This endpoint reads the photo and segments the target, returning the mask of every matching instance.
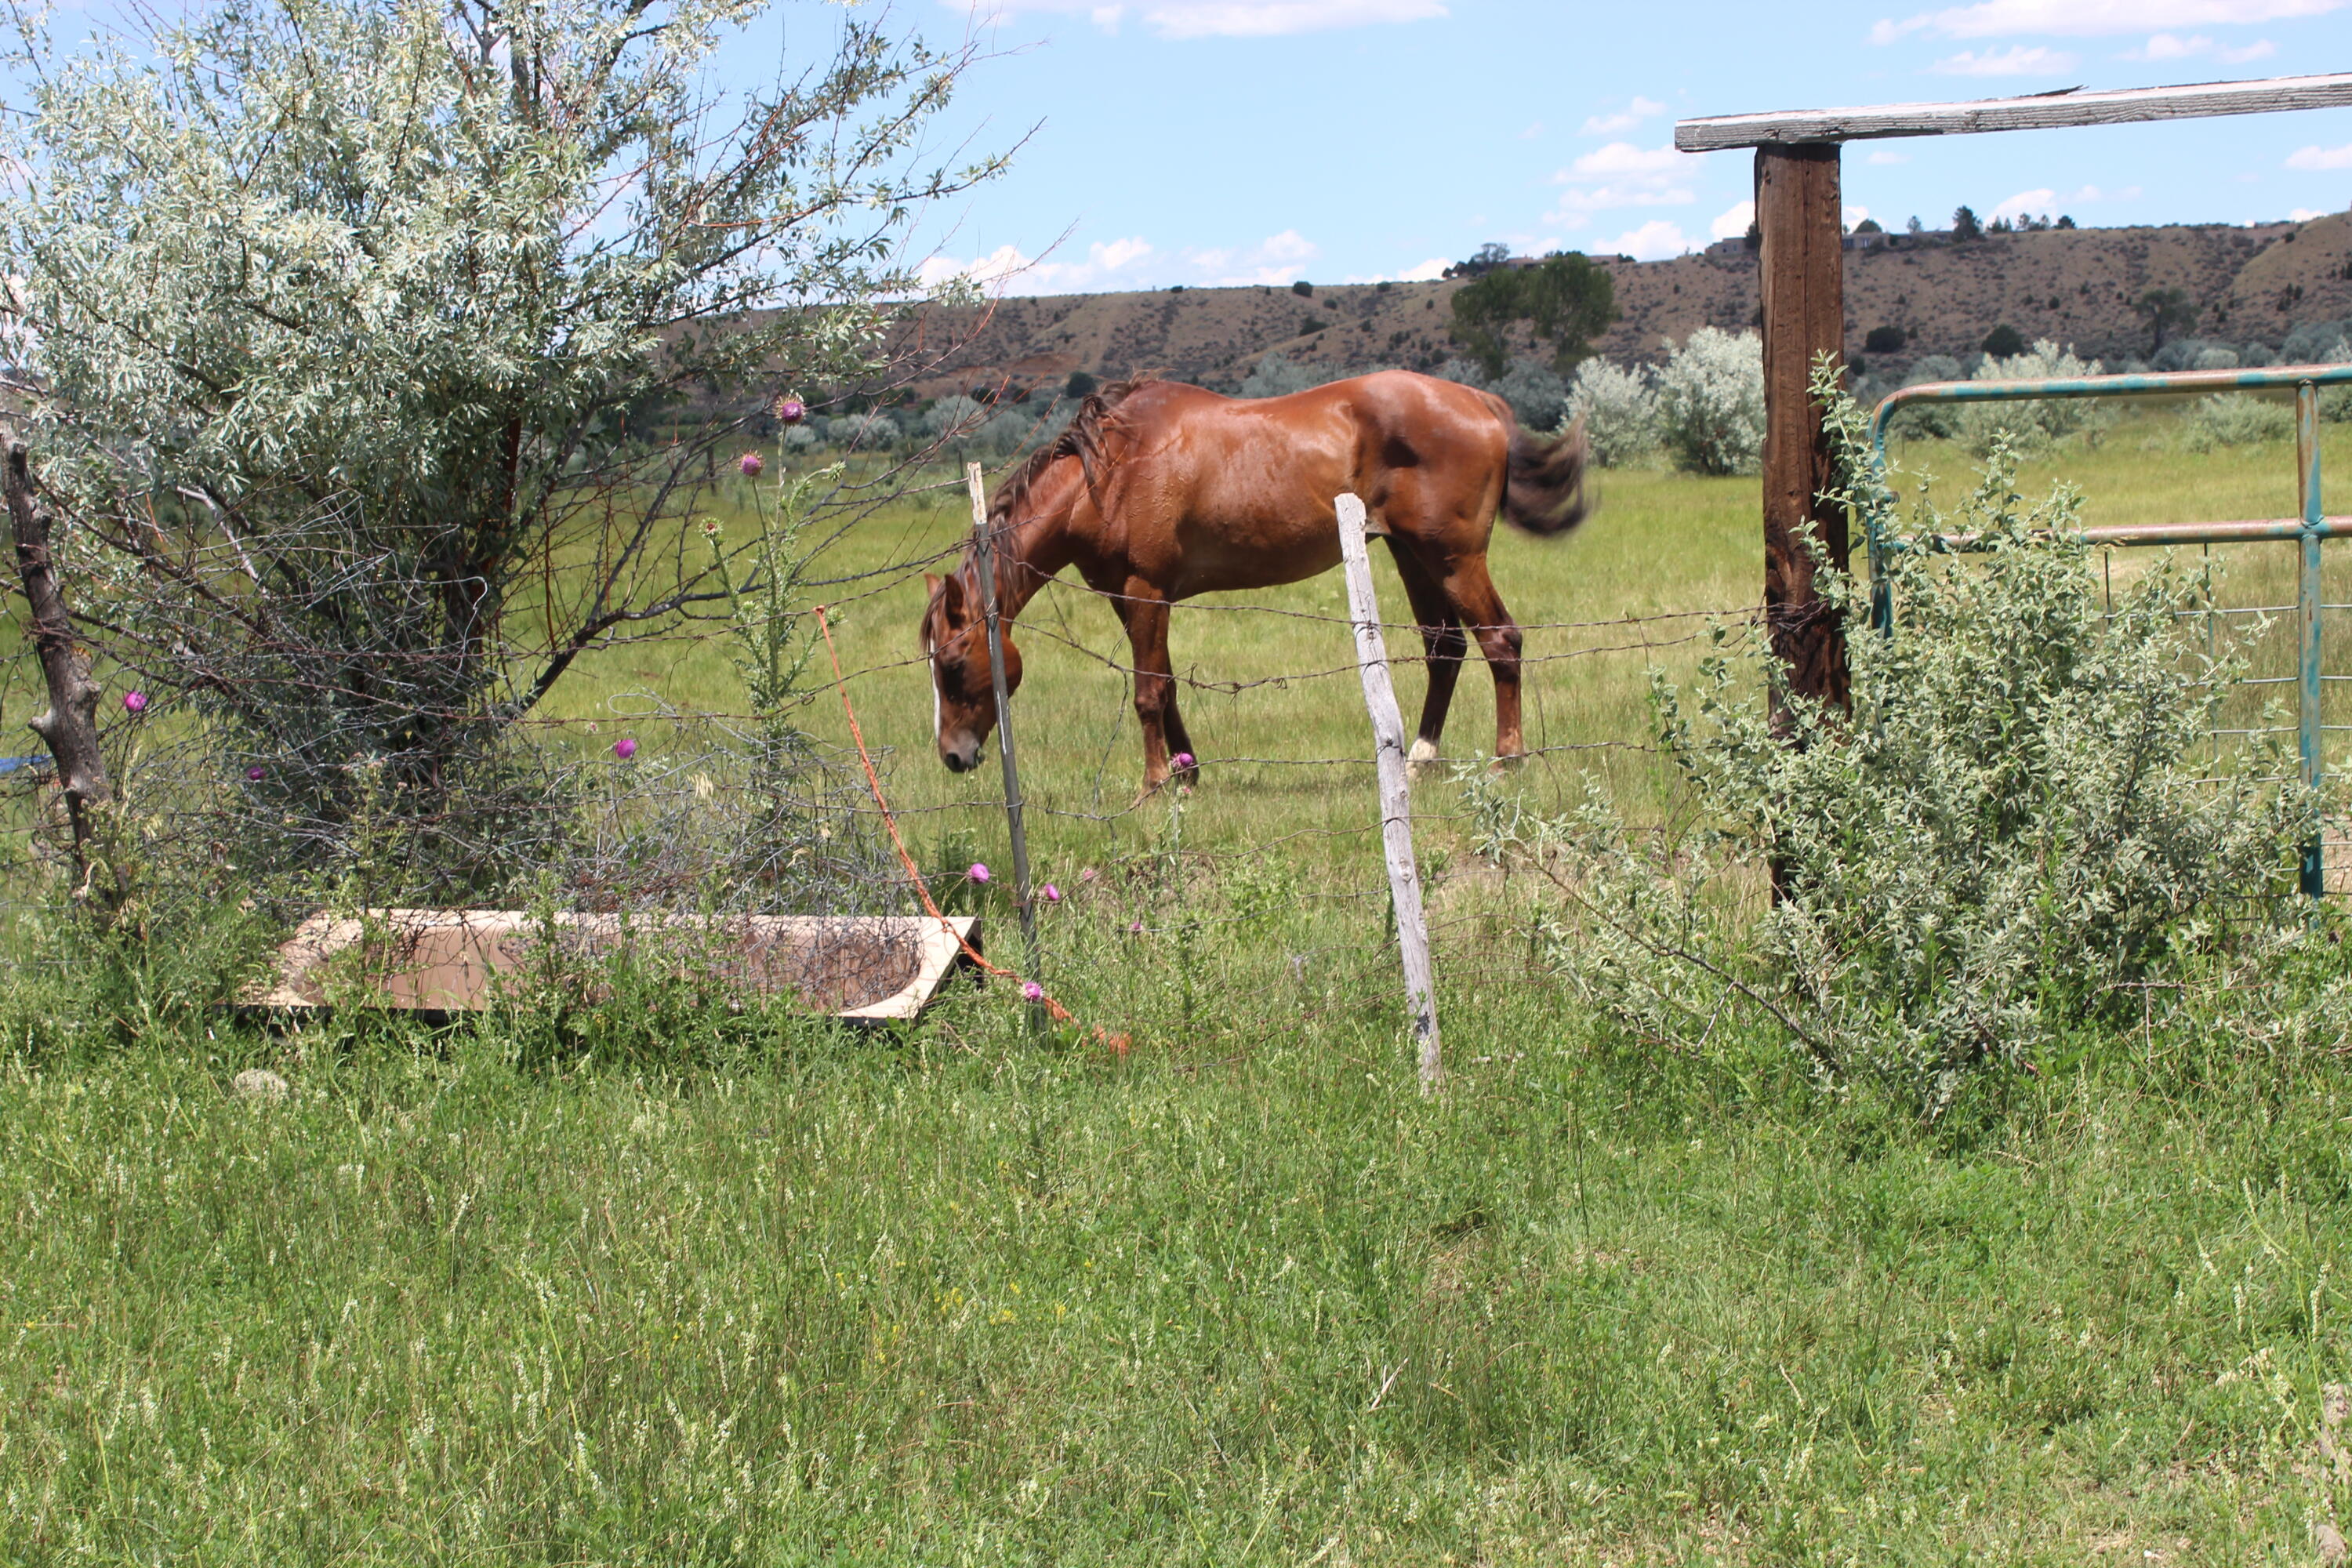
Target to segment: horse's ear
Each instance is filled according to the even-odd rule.
[[[938,575],[925,572],[924,576],[928,599],[936,600],[940,595],[943,580]]]
[[[951,618],[961,613],[964,601],[964,590],[960,577],[950,575],[940,584],[940,603],[943,609]]]

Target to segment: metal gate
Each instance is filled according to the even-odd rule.
[[[2100,398],[2293,389],[2295,393],[2299,515],[2291,519],[2098,526],[2083,529],[2078,537],[2091,544],[2115,547],[2264,542],[2294,542],[2299,548],[2296,616],[2297,741],[2303,783],[2316,792],[2325,778],[2324,737],[2328,729],[2352,729],[2324,723],[2324,684],[2352,676],[2326,676],[2322,664],[2322,596],[2321,543],[2352,534],[2352,517],[2329,518],[2323,512],[2318,397],[2322,386],[2352,384],[2352,364],[2142,374],[2032,380],[1927,384],[1898,389],[1876,404],[1870,432],[1881,471],[1885,473],[1887,423],[1902,408],[1918,404]],[[1874,515],[1865,529],[1872,583],[1872,623],[1882,630],[1892,630],[1892,589],[1880,565],[1894,552],[1917,548],[1966,549],[1966,540],[1912,541],[1885,535]],[[2303,847],[2299,879],[2303,892],[2316,897],[2326,891],[2321,844],[2316,837]]]

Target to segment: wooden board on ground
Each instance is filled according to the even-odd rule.
[[[812,1009],[853,1021],[911,1020],[982,938],[978,916],[661,916],[392,908],[367,911],[362,919],[315,912],[280,947],[271,988],[248,999],[254,1006],[302,1009],[343,1005],[436,1012],[476,1011],[522,993],[542,973],[594,991],[604,964],[626,954],[654,972],[700,978],[760,994],[793,994]]]

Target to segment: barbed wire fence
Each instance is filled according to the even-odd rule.
[[[1407,1003],[1350,614],[1228,598],[1180,606],[1185,624],[1241,623],[1223,646],[1247,648],[1278,627],[1328,653],[1285,669],[1229,654],[1175,672],[1183,694],[1229,704],[1264,696],[1340,721],[1341,747],[1204,749],[1202,789],[1139,793],[1129,707],[1135,667],[1079,627],[1080,605],[1102,595],[1052,579],[1018,620],[1019,637],[1064,666],[1099,669],[1103,709],[1092,719],[1016,696],[1025,748],[1040,952],[1034,973],[1013,942],[1015,893],[998,858],[1006,802],[989,772],[967,775],[942,799],[929,734],[903,724],[931,677],[912,633],[923,574],[961,563],[968,537],[933,546],[938,521],[886,509],[961,505],[963,485],[937,476],[945,442],[828,479],[799,536],[820,564],[859,531],[877,563],[782,584],[750,573],[738,587],[774,596],[761,622],[795,663],[792,689],[765,709],[686,700],[744,652],[745,610],[722,594],[681,608],[662,626],[625,629],[592,651],[608,664],[593,712],[530,713],[506,725],[482,780],[422,807],[369,758],[335,761],[347,809],[331,817],[278,786],[287,758],[251,752],[192,704],[122,705],[134,672],[116,668],[104,735],[152,880],[190,900],[248,905],[286,929],[318,910],[458,906],[718,922],[780,915],[921,920],[927,909],[984,918],[983,950],[1005,975],[1005,1005],[1036,983],[1095,1040],[1208,1038],[1233,1012],[1402,1021]],[[1551,715],[1567,676],[1604,660],[1655,662],[1756,636],[1757,608],[1729,604],[1607,618],[1525,621],[1530,741],[1514,785],[1556,803],[1576,799],[1593,767],[1666,773],[1647,726]],[[1523,892],[1463,853],[1468,816],[1456,791],[1423,783],[1408,814],[1428,899],[1427,931],[1440,999],[1549,983]],[[22,929],[52,919],[70,877],[54,780],[38,760],[1,759],[0,917],[18,930],[0,952],[9,967],[63,962]],[[795,970],[803,998],[833,1008],[856,1005],[903,984],[908,948],[844,937],[858,973],[829,985]],[[864,637],[836,682],[817,651],[814,604],[834,615],[904,616],[887,642]],[[1427,662],[1417,624],[1387,613],[1377,622],[1401,675]],[[1259,789],[1283,792],[1286,807],[1255,822],[1226,803]],[[872,778],[833,712],[867,715]],[[24,718],[33,682],[11,679],[0,721]],[[680,682],[627,683],[614,671],[699,670]],[[2259,619],[2270,605],[2212,606],[2213,618]],[[2218,745],[2267,728],[2251,722],[2215,731]],[[913,871],[891,850],[888,822],[905,837]],[[2329,837],[2333,867],[2347,857],[2341,832]],[[708,945],[709,922],[677,946]],[[2249,689],[2279,679],[2256,668]]]

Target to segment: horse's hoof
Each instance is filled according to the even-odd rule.
[[[1526,764],[1527,755],[1524,752],[1498,754],[1493,761],[1490,770],[1497,773],[1516,773]]]
[[[1440,753],[1435,744],[1428,740],[1417,738],[1410,749],[1407,759],[1407,772],[1409,780],[1418,780],[1429,774],[1434,765],[1440,762]]]

